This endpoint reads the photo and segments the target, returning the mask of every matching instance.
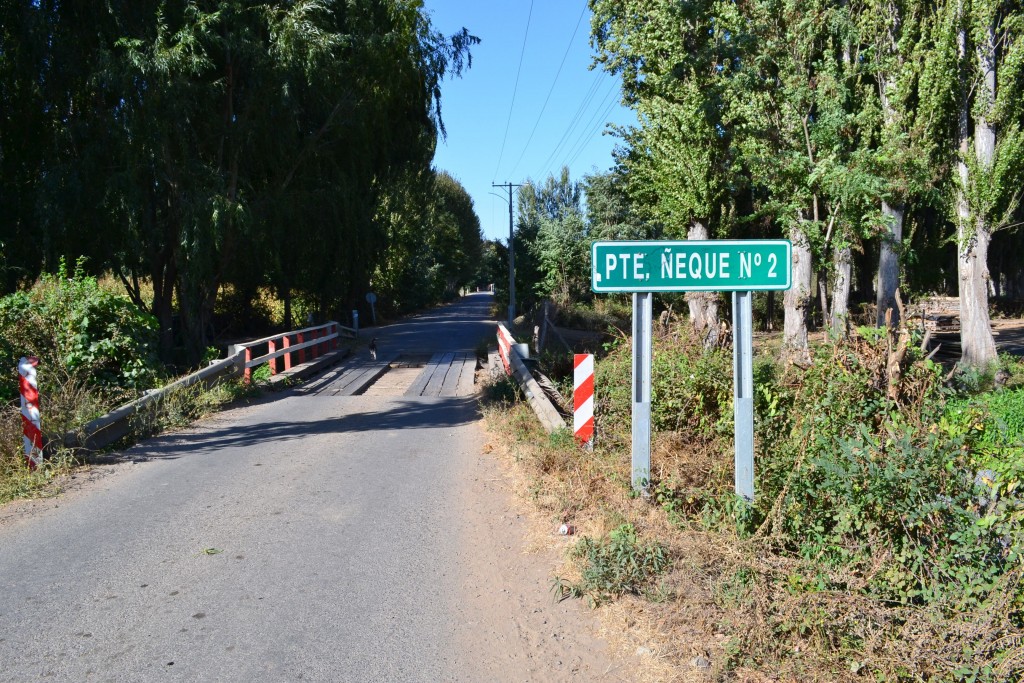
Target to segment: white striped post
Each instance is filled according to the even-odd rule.
[[[21,357],[18,364],[19,376],[19,386],[21,397],[20,403],[23,428],[24,454],[30,469],[34,470],[42,463],[43,449],[39,404],[39,397],[36,368],[39,363],[39,359],[33,356]]]
[[[581,444],[591,444],[594,432],[594,358],[592,354],[574,354],[574,434],[577,441]]]

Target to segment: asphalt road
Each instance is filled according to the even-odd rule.
[[[222,413],[187,431],[150,440],[124,453],[124,464],[93,473],[94,481],[56,500],[0,516],[0,680],[110,681],[408,681],[479,680],[472,662],[482,654],[460,651],[459,629],[466,629],[463,596],[480,587],[467,585],[466,552],[459,539],[466,520],[457,501],[484,443],[474,399],[303,395],[292,390]],[[473,295],[454,305],[375,332],[382,354],[471,350],[494,329],[488,318],[489,295]]]

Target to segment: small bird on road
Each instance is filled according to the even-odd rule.
[[[369,345],[369,352],[372,360],[376,361],[377,357],[377,351],[376,338],[373,338]]]

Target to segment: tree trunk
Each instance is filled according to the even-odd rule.
[[[997,355],[988,312],[988,285],[989,275],[987,265],[988,250],[991,239],[991,228],[988,217],[980,213],[973,215],[967,196],[971,183],[970,170],[966,163],[970,150],[970,135],[969,118],[971,111],[970,97],[964,96],[960,104],[959,119],[960,158],[956,163],[961,185],[958,189],[957,208],[958,267],[961,329],[961,363],[974,367],[984,367],[996,361]],[[979,41],[977,48],[978,67],[982,78],[976,93],[975,109],[980,112],[974,124],[974,153],[978,168],[987,171],[992,168],[996,141],[996,130],[986,116],[994,107],[996,83],[995,76],[995,36],[990,26],[983,40]],[[961,28],[958,37],[958,50],[961,61],[967,60],[967,37],[965,28]]]
[[[209,286],[190,284],[184,276],[178,278],[177,288],[180,317],[186,356],[185,360],[187,364],[194,365],[200,362],[209,344],[208,330],[211,322],[214,301],[217,289],[216,282]]]
[[[152,305],[152,314],[157,318],[159,329],[158,353],[160,357],[166,364],[173,360],[174,341],[173,316],[173,290],[177,275],[175,265],[169,249],[164,249],[154,260],[151,276],[154,290]]]
[[[811,293],[812,268],[810,244],[802,229],[801,224],[797,223],[791,230],[790,237],[792,244],[792,287],[784,294],[784,321],[783,356],[803,362],[809,361],[807,316]]]
[[[889,230],[881,239],[877,282],[876,311],[876,326],[880,327],[886,324],[886,312],[892,308],[891,324],[895,328],[899,323],[899,313],[895,299],[896,290],[899,286],[900,264],[897,250],[901,242],[905,205],[901,203],[891,205],[883,199],[882,206],[882,214]]]
[[[974,235],[968,233],[961,227],[958,231],[958,263],[962,353],[960,362],[975,367],[983,367],[997,360],[997,355],[988,312],[988,271],[986,263],[991,236],[980,220],[975,223]],[[970,222],[961,224],[970,227]]]
[[[821,313],[821,328],[829,328],[829,315],[828,292],[827,288],[828,282],[828,274],[827,267],[821,267],[817,274],[818,303]],[[816,321],[813,311],[811,316],[812,322],[816,329]]]
[[[717,344],[719,335],[718,296],[715,292],[687,292],[686,297],[693,326],[704,342],[705,347],[711,347]],[[702,221],[694,220],[689,229],[687,235],[687,240],[705,240],[709,238],[707,228]]]
[[[834,248],[835,280],[833,289],[832,306],[830,316],[830,330],[833,336],[844,338],[848,335],[849,327],[849,300],[851,285],[852,254],[850,246]]]

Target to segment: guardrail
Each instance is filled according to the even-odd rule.
[[[269,364],[272,376],[278,373],[278,359],[283,357],[283,371],[291,370],[296,360],[299,365],[337,348],[339,339],[343,333],[350,338],[355,338],[359,335],[354,328],[346,327],[332,321],[325,324],[282,333],[228,347],[230,356],[244,351],[244,375],[247,381],[251,379],[252,369],[264,364]],[[266,347],[266,353],[253,357],[254,349],[264,350],[260,347]]]
[[[142,397],[121,406],[107,414],[88,423],[77,433],[65,435],[63,439],[64,446],[83,447],[87,450],[96,450],[104,448],[114,443],[128,433],[131,427],[130,419],[144,408],[165,398],[168,394],[201,383],[211,385],[225,377],[236,377],[242,375],[243,354],[239,353],[225,359],[213,362],[209,366],[158,389],[146,392]]]
[[[225,378],[244,376],[251,379],[251,369],[270,362],[272,375],[277,373],[277,359],[283,357],[284,370],[291,370],[295,360],[302,364],[315,359],[337,348],[341,335],[354,338],[358,335],[355,330],[332,321],[322,325],[300,329],[230,346],[227,359],[212,362],[209,366],[186,376],[164,387],[146,392],[142,397],[121,406],[107,414],[88,423],[76,434],[68,434],[62,439],[65,445],[97,450],[111,445],[128,433],[131,427],[130,419],[146,407],[163,399],[170,393],[201,383],[210,386]],[[264,345],[268,352],[254,358],[253,349],[258,350]]]
[[[566,424],[561,415],[548,398],[526,365],[521,354],[517,343],[505,326],[499,323],[497,331],[499,354],[507,374],[512,376],[516,379],[544,429],[549,433],[565,428]]]

